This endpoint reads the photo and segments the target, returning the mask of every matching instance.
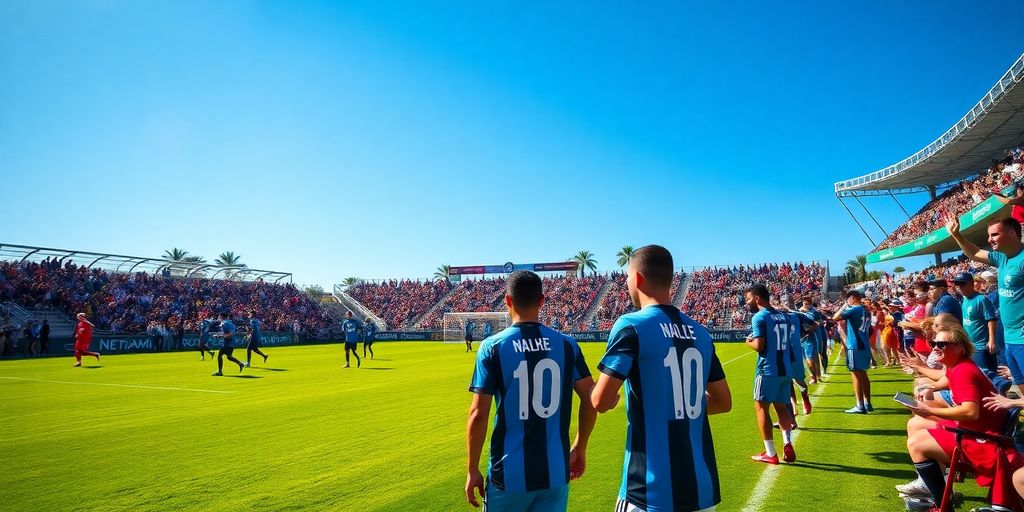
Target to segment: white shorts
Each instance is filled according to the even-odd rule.
[[[625,500],[619,499],[616,504],[613,512],[646,512],[646,510],[639,507]],[[713,506],[708,508],[702,509],[695,512],[715,512],[716,508],[717,507]]]

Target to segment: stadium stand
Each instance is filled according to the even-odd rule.
[[[389,280],[377,282],[361,282],[347,290],[351,297],[361,303],[386,322],[389,328],[397,330],[407,328],[436,305],[453,290],[454,286],[445,281]]]
[[[881,251],[913,240],[942,226],[944,217],[950,214],[961,215],[991,196],[995,191],[999,191],[1016,183],[1024,176],[1024,148],[1018,146],[1011,150],[1007,150],[1001,160],[993,162],[991,167],[978,175],[959,182],[925,205],[905,223],[893,230],[874,250]]]
[[[69,315],[85,311],[98,329],[117,334],[135,334],[145,332],[152,321],[166,323],[173,318],[184,317],[186,330],[196,330],[195,322],[200,313],[214,314],[227,310],[241,318],[253,310],[268,330],[288,330],[296,320],[304,331],[315,335],[330,328],[333,322],[319,304],[293,285],[268,283],[259,280],[247,282],[210,279],[183,279],[143,273],[117,273],[47,258],[41,262],[0,262],[0,301],[9,301],[27,308],[54,308]]]

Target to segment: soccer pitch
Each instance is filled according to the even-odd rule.
[[[466,416],[471,397],[467,390],[476,354],[466,354],[460,343],[376,343],[377,360],[365,360],[361,369],[345,369],[341,344],[266,349],[271,358],[240,373],[226,360],[225,377],[211,377],[216,361],[200,362],[196,352],[126,355],[83,360],[84,368],[71,368],[71,357],[0,362],[0,453],[4,454],[0,479],[0,508],[7,510],[472,510],[464,501]],[[802,428],[795,442],[798,462],[770,468],[748,458],[764,449],[756,432],[751,397],[755,356],[743,343],[719,343],[717,349],[733,393],[733,411],[711,418],[723,498],[720,510],[810,510],[830,506],[845,510],[901,510],[904,506],[892,487],[916,477],[905,450],[905,410],[888,397],[909,387],[908,378],[894,369],[871,371],[875,413],[865,416],[842,413],[852,402],[849,373],[839,367],[826,385],[811,386],[816,399],[812,415],[797,417]],[[586,475],[571,484],[569,510],[577,511],[611,510],[619,487],[625,434],[624,406],[599,416],[588,454]],[[605,344],[581,343],[591,371],[595,371]],[[969,495],[967,507],[979,505],[984,492],[968,481],[956,487]]]

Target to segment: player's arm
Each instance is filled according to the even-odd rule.
[[[597,413],[603,413],[614,408],[618,402],[620,397],[618,393],[624,381],[602,372],[593,388],[590,398],[592,404]]]
[[[484,480],[479,468],[483,445],[485,441],[487,430],[487,423],[492,402],[492,395],[474,392],[467,423],[467,478],[465,488],[466,500],[474,507],[479,507],[480,503],[475,495],[478,489],[480,497],[484,497]]]
[[[576,381],[574,385],[574,390],[580,399],[580,405],[578,415],[577,433],[570,452],[570,480],[578,478],[583,475],[586,467],[586,452],[591,434],[595,425],[597,413],[591,401],[591,394],[595,385],[592,377],[587,376]]]
[[[705,392],[707,404],[707,414],[711,415],[725,413],[730,411],[732,407],[731,393],[720,361],[716,353],[712,355],[712,359],[707,386]]]
[[[753,350],[759,353],[763,350],[766,344],[766,335],[767,327],[764,319],[760,314],[756,314],[751,320],[751,333],[745,340],[746,345]]]
[[[949,214],[946,218],[946,227],[950,235],[969,259],[985,264],[992,264],[989,258],[989,251],[981,249],[976,245],[965,238],[960,231],[960,221],[958,216]]]

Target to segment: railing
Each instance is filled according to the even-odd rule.
[[[926,160],[964,134],[986,115],[1002,96],[1024,78],[1024,54],[1022,54],[1001,78],[978,103],[955,124],[938,138],[927,146],[902,161],[875,172],[855,178],[835,183],[834,187],[837,194],[845,190],[854,189],[899,173]]]

